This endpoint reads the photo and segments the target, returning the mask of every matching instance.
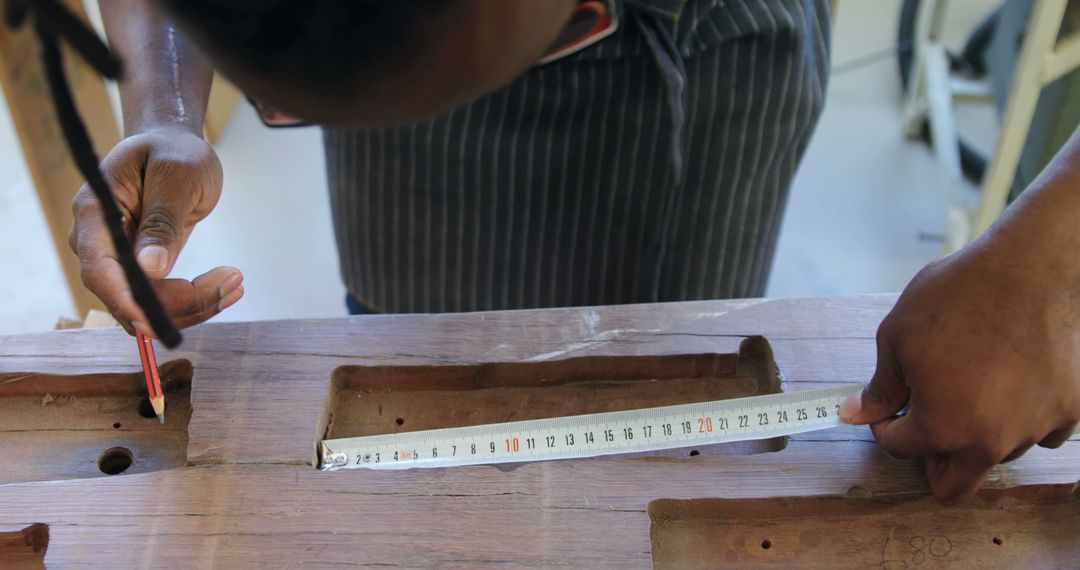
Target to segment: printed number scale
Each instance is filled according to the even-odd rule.
[[[860,384],[815,390],[622,411],[598,413],[533,420],[325,440],[320,442],[320,469],[410,469],[541,461],[646,452],[730,442],[773,438],[834,427],[840,424],[839,407],[844,398],[860,390]]]

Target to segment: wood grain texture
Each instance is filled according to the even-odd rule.
[[[706,499],[685,501],[658,500],[650,504],[653,565],[658,570],[756,566],[788,569],[796,565],[830,568],[883,568],[887,569],[964,567],[969,568],[1068,568],[1080,564],[1080,498],[1075,485],[1047,485],[984,493],[970,504],[944,510],[929,496],[891,500],[887,498]]]
[[[649,502],[655,499],[747,498],[841,496],[857,485],[877,500],[927,492],[917,463],[892,459],[880,451],[866,428],[849,427],[794,436],[783,451],[753,455],[678,457],[617,457],[528,464],[508,473],[489,466],[400,472],[318,471],[311,466],[312,441],[333,371],[340,366],[419,366],[540,361],[586,356],[735,353],[744,337],[760,333],[770,340],[788,391],[867,381],[874,368],[876,326],[895,300],[891,295],[832,299],[725,301],[449,315],[390,315],[321,320],[205,325],[189,330],[182,351],[159,353],[159,360],[188,359],[194,366],[186,468],[104,478],[0,485],[0,528],[21,528],[38,521],[50,524],[51,540],[45,563],[57,567],[136,567],[259,568],[379,566],[458,568],[510,567],[647,568],[651,566]],[[138,372],[138,358],[132,338],[116,330],[81,330],[0,338],[0,373],[89,374]],[[1074,440],[1057,450],[1034,449],[1020,459],[992,471],[988,489],[1074,484],[1080,472],[1080,443]]]
[[[0,484],[19,482],[56,480],[105,476],[101,461],[117,455],[105,453],[112,448],[121,448],[131,454],[132,462],[122,471],[131,474],[185,466],[188,443],[187,425],[191,415],[190,397],[192,370],[190,362],[179,360],[167,363],[160,368],[163,387],[169,399],[169,412],[163,425],[151,410],[140,410],[140,404],[148,403],[146,385],[142,373],[60,375],[25,373],[0,373],[0,459]]]

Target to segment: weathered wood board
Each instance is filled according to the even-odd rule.
[[[58,122],[39,53],[40,48],[31,23],[16,31],[0,24],[0,83],[27,168],[34,185],[76,308],[81,316],[93,308],[103,308],[103,304],[82,284],[79,259],[68,244],[68,233],[72,223],[72,201],[85,180],[73,161]],[[103,78],[74,51],[62,45],[64,64],[72,95],[80,111],[82,119],[99,157],[104,156],[120,139],[120,133]],[[87,21],[82,0],[64,0],[63,4],[82,21]],[[7,0],[0,0],[0,10],[6,10]]]
[[[342,366],[426,366],[548,361],[572,357],[734,353],[745,336],[764,335],[770,342],[788,391],[865,381],[873,371],[875,327],[895,300],[891,295],[858,298],[706,302],[452,315],[387,315],[325,320],[208,325],[189,330],[182,351],[159,351],[159,362],[185,359],[193,365],[185,467],[116,476],[0,484],[0,531],[17,531],[37,522],[50,526],[45,563],[49,568],[127,567],[266,568],[374,566],[460,568],[508,567],[647,568],[652,564],[648,505],[656,499],[797,499],[827,496],[887,501],[927,492],[918,464],[884,455],[865,427],[848,427],[793,436],[785,448],[769,453],[684,457],[619,457],[527,464],[507,473],[489,466],[400,472],[318,471],[311,466],[313,442],[335,369]],[[0,374],[90,375],[138,373],[138,353],[133,339],[116,330],[85,330],[0,338]],[[1075,438],[1058,450],[1033,449],[1023,458],[994,470],[986,484],[990,492],[1020,488],[1071,489],[1080,476],[1080,442]],[[1078,517],[1061,516],[1066,531],[1078,528]],[[854,523],[852,533],[881,527]],[[931,513],[946,509],[927,503]]]
[[[188,361],[171,361],[160,368],[163,389],[168,398],[167,423],[160,424],[148,400],[144,376],[140,373],[99,374],[58,376],[48,374],[0,373],[0,448],[3,460],[0,464],[0,484],[18,482],[100,477],[122,468],[128,474],[185,466],[188,441],[187,425],[191,415],[190,398],[192,367]],[[135,463],[126,462],[125,454]]]
[[[756,566],[788,569],[800,565],[891,569],[964,567],[969,568],[1066,568],[1080,565],[1077,555],[1080,526],[1080,501],[1075,484],[1056,486],[1033,486],[984,493],[970,504],[944,509],[928,496],[860,498],[856,496],[819,498],[657,500],[649,505],[652,527],[652,554],[656,570]]]

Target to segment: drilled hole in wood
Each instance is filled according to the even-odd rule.
[[[98,465],[101,472],[107,475],[117,475],[127,470],[133,464],[133,456],[130,450],[122,447],[115,447],[107,450],[102,454],[98,461]]]
[[[860,485],[854,485],[847,490],[846,495],[847,498],[865,499],[869,498],[873,496],[872,492],[868,489]]]
[[[399,426],[403,425],[404,423],[404,419],[402,418],[397,418],[395,421],[395,423]]]
[[[700,452],[697,450],[692,450],[689,452],[689,456],[693,457],[696,456],[700,455]]]
[[[157,415],[154,410],[149,398],[145,398],[140,401],[138,407],[138,412],[141,417],[149,419],[156,419]]]
[[[182,359],[163,363],[160,369],[163,390],[166,394],[169,423],[160,425],[147,398],[146,380],[141,371],[125,367],[125,371],[72,375],[0,372],[0,485],[33,481],[50,481],[106,477],[98,462],[104,450],[116,446],[128,447],[136,458],[123,475],[182,467],[187,464],[188,427],[191,414],[190,393],[194,371],[190,362]],[[42,441],[53,452],[41,453]],[[12,381],[12,378],[27,378],[33,381]],[[391,415],[390,419],[408,414],[401,412]],[[3,559],[0,555],[0,568],[6,568]]]
[[[991,540],[994,544],[999,546],[1003,545],[1003,540],[999,537],[995,537]]]
[[[761,546],[764,549],[770,549],[772,545],[771,540],[767,539],[766,539],[762,541]]]

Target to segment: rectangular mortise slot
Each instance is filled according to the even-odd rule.
[[[637,409],[778,393],[780,388],[779,374],[769,345],[762,336],[744,339],[738,353],[647,356],[596,356],[537,362],[517,362],[443,366],[343,366],[334,370],[317,429],[317,440],[333,439]],[[652,455],[680,457],[760,453],[782,449],[786,444],[786,437],[767,440],[705,446],[699,448],[658,452]]]
[[[166,398],[165,424],[161,424],[149,406],[143,373],[109,373],[84,375],[0,374],[0,483],[88,478],[117,474],[133,474],[185,466],[187,457],[188,425],[191,414],[190,396],[193,371],[191,362],[177,359],[161,365],[159,372]]]
[[[1060,568],[1073,566],[1080,557],[1080,500],[1075,485],[1037,485],[1001,490],[983,490],[971,504],[943,508],[930,496],[844,498],[840,497],[782,497],[758,499],[658,499],[649,504],[651,551],[654,570],[673,569],[768,567],[787,568],[806,566],[829,568],[1023,568]]]

